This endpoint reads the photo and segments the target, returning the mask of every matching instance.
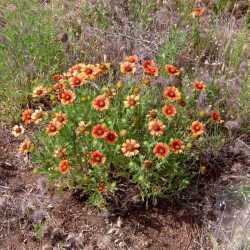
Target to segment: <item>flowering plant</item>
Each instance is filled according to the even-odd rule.
[[[113,73],[109,63],[94,65],[78,64],[72,67],[64,74],[52,76],[54,83],[50,88],[42,86],[35,87],[32,96],[36,98],[43,98],[49,95],[54,105],[52,110],[46,112],[41,109],[36,110],[28,109],[23,111],[22,117],[25,127],[33,123],[42,125],[34,144],[27,138],[22,142],[19,149],[21,153],[27,153],[33,151],[33,161],[38,164],[40,172],[48,175],[52,179],[63,185],[75,189],[79,189],[87,193],[91,203],[100,207],[106,206],[107,197],[118,189],[121,184],[132,182],[138,186],[142,197],[146,199],[154,199],[161,196],[174,194],[186,188],[193,176],[198,172],[195,168],[195,163],[202,149],[203,137],[223,122],[219,112],[214,110],[200,116],[195,108],[196,101],[200,93],[207,90],[208,86],[205,82],[197,80],[181,86],[150,84],[154,79],[156,83],[160,70],[152,59],[141,62],[137,56],[129,56],[120,64],[121,80],[115,83],[109,83]],[[177,67],[167,64],[164,69],[170,78],[182,78],[183,71]],[[13,135],[17,136],[24,133],[23,125],[13,127]],[[138,82],[134,76],[141,68],[143,72]]]

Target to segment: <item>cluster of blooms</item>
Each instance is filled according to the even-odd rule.
[[[109,110],[113,108],[113,101],[116,100],[116,94],[124,85],[120,80],[116,85],[116,89],[112,89],[96,95],[96,90],[93,91],[89,106],[81,107],[87,109],[92,108],[91,114],[83,120],[78,120],[77,125],[66,109],[66,107],[72,107],[83,104],[77,100],[83,99],[81,93],[84,92],[84,88],[88,89],[86,85],[88,81],[96,81],[98,77],[107,73],[110,68],[110,64],[99,64],[95,65],[77,64],[69,69],[65,74],[53,76],[54,83],[52,88],[47,88],[43,86],[34,87],[33,94],[33,98],[42,98],[49,95],[56,97],[57,103],[62,109],[49,115],[40,108],[36,110],[28,109],[24,110],[22,114],[22,120],[25,127],[33,123],[38,124],[46,117],[50,117],[46,129],[47,136],[51,139],[60,135],[61,130],[71,124],[70,129],[74,131],[76,137],[81,138],[81,136],[88,137],[93,143],[91,151],[87,149],[82,155],[82,158],[86,159],[85,163],[95,167],[107,164],[108,166],[112,161],[107,152],[95,147],[94,140],[111,146],[115,145],[114,150],[119,150],[118,152],[126,159],[131,161],[138,156],[143,156],[143,165],[145,169],[150,168],[154,161],[162,161],[168,158],[171,154],[176,156],[184,152],[187,145],[185,138],[190,135],[194,140],[204,134],[206,129],[206,124],[198,120],[190,120],[189,125],[184,132],[178,134],[173,132],[173,136],[166,142],[165,135],[167,134],[168,124],[163,120],[172,121],[177,115],[179,111],[179,104],[185,106],[185,102],[182,91],[175,86],[166,86],[163,91],[162,96],[164,105],[159,102],[158,108],[146,110],[146,126],[143,125],[143,130],[152,142],[150,150],[152,157],[144,153],[144,141],[132,136],[128,128],[116,131],[100,119],[95,117],[110,117]],[[158,77],[160,69],[153,60],[146,60],[142,62],[134,55],[126,57],[124,61],[120,64],[120,70],[122,74],[131,75],[135,73],[138,67],[142,67],[145,75],[148,77]],[[123,95],[116,108],[118,113],[134,112],[138,106],[144,106],[144,100],[139,91],[133,91],[135,92]],[[73,163],[67,153],[67,148],[62,146],[55,149],[53,156],[59,161],[58,170],[64,175],[70,172]],[[173,65],[166,64],[165,69],[166,73],[171,77],[181,77],[183,70]],[[20,153],[29,153],[32,148],[32,142],[26,137],[19,147]],[[205,90],[208,85],[204,82],[196,79],[193,83],[193,89],[198,93]],[[216,123],[223,123],[219,111],[211,111],[211,120]],[[23,125],[16,125],[13,129],[12,134],[17,137],[24,133]],[[106,190],[105,184],[101,181],[99,185],[99,190]],[[80,91],[75,90],[79,87]]]

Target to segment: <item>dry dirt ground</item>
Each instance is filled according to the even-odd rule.
[[[212,249],[210,233],[208,231],[208,225],[215,234],[216,240],[225,241],[232,231],[232,214],[238,211],[227,205],[224,197],[211,203],[210,194],[204,199],[196,201],[202,203],[202,207],[190,208],[189,202],[182,204],[172,204],[163,201],[156,207],[145,209],[141,206],[135,207],[122,214],[112,214],[108,212],[93,209],[68,191],[63,193],[58,191],[56,187],[48,183],[45,178],[34,174],[29,159],[19,155],[16,149],[19,142],[11,136],[6,128],[0,128],[0,231],[0,249],[26,250],[73,249],[82,249],[86,250],[99,249],[109,250],[118,249],[124,249],[139,250],[146,249],[159,250],[163,249],[178,250]],[[240,162],[233,163],[235,168],[242,168],[242,158]],[[249,214],[243,212],[245,223],[249,218]],[[243,167],[249,170],[249,160]],[[224,224],[227,231],[223,232]],[[205,210],[205,217],[201,216]],[[219,232],[214,231],[219,228]]]

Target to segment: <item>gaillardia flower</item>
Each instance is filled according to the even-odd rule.
[[[202,7],[196,7],[195,9],[194,7],[191,13],[192,16],[195,17],[200,17],[204,15],[206,9]]]
[[[221,118],[221,116],[219,112],[217,111],[212,111],[211,114],[211,118],[213,122],[218,123],[223,123],[224,122]]]
[[[122,144],[122,148],[121,149],[124,155],[124,156],[128,157],[132,157],[140,153],[139,152],[140,145],[136,140],[132,139],[127,139],[125,143]]]
[[[149,133],[153,136],[160,136],[164,134],[164,131],[166,127],[163,122],[158,119],[154,119],[154,120],[149,121],[148,126]]]
[[[53,89],[56,91],[59,91],[65,89],[66,85],[65,87],[65,83],[61,82],[58,82],[53,85]]]
[[[113,144],[115,144],[116,141],[118,137],[116,132],[114,131],[110,131],[110,130],[106,132],[104,139],[106,142]]]
[[[180,153],[182,152],[184,148],[184,144],[183,141],[182,141],[179,139],[173,139],[170,141],[170,145],[169,145],[171,150],[176,154]]]
[[[32,147],[32,141],[31,143],[30,139],[27,138],[20,144],[19,149],[19,153],[24,154],[25,154],[29,153]]]
[[[85,84],[86,82],[87,81],[83,78],[77,77],[79,76],[75,76],[70,79],[70,84],[72,88],[76,88],[81,86]]]
[[[108,109],[110,105],[110,101],[108,97],[104,95],[100,95],[98,96],[93,100],[92,105],[93,108],[98,111],[104,111]]]
[[[159,72],[159,68],[158,68],[153,60],[145,60],[143,64],[144,73],[151,76],[158,76]]]
[[[169,155],[169,147],[165,144],[161,142],[157,144],[156,144],[153,150],[153,152],[158,159],[163,159]]]
[[[66,75],[69,77],[75,76],[80,73],[84,65],[85,64],[78,64],[73,66],[68,70],[68,71]]]
[[[124,106],[128,108],[135,108],[139,103],[140,96],[138,95],[129,95],[131,96],[127,96],[126,100],[124,102]]]
[[[93,126],[92,133],[92,135],[93,137],[98,139],[103,138],[105,137],[106,133],[108,130],[105,125],[101,124],[97,124],[94,128]]]
[[[126,63],[127,62],[134,64],[138,62],[138,56],[136,55],[132,55],[125,58]]]
[[[90,64],[86,65],[85,64],[82,68],[82,73],[78,75],[80,76],[78,77],[82,77],[89,80],[95,80],[100,71],[100,69],[94,65]]]
[[[109,63],[101,63],[103,64],[98,64],[98,67],[100,74],[106,74],[110,68],[111,66],[111,64]]]
[[[177,67],[173,65],[169,64],[167,64],[166,66],[165,64],[165,69],[167,73],[171,76],[180,76],[181,74],[181,70]]]
[[[62,112],[59,112],[54,114],[55,118],[54,117],[53,122],[58,123],[60,123],[58,124],[62,127],[67,124],[68,118],[67,120],[67,116],[66,114]]]
[[[55,81],[59,81],[63,79],[64,78],[63,75],[59,74],[56,74],[51,78]]]
[[[180,100],[181,98],[181,94],[177,88],[173,86],[169,86],[165,88],[164,91],[164,96],[170,100],[174,101],[176,100]]]
[[[32,122],[36,123],[34,124],[39,124],[43,119],[44,117],[47,113],[40,108],[38,109],[33,112],[31,116]]]
[[[75,96],[74,92],[73,92],[70,90],[65,90],[58,95],[59,99],[63,105],[67,105],[72,104],[75,100],[76,96]]]
[[[44,86],[36,86],[38,87],[34,88],[32,97],[33,96],[34,97],[42,97],[46,95],[47,95],[48,91]]]
[[[68,173],[70,170],[71,166],[69,161],[67,160],[62,160],[59,164],[59,170],[63,175]]]
[[[198,91],[203,91],[206,87],[206,83],[202,81],[194,81],[193,84],[194,88]]]
[[[93,166],[98,166],[104,164],[106,160],[106,158],[103,153],[97,150],[93,152],[91,152],[90,159],[90,164]]]
[[[202,122],[196,121],[194,121],[191,126],[191,129],[192,135],[196,137],[197,136],[199,136],[203,134],[204,132],[205,126]]]
[[[12,135],[16,137],[17,137],[23,134],[25,130],[23,126],[21,125],[15,125],[12,130]]]
[[[120,64],[120,69],[121,73],[126,74],[134,74],[136,70],[136,67],[134,63],[131,63],[126,61]]]
[[[105,183],[104,182],[100,182],[102,183],[99,183],[98,190],[100,193],[106,193],[107,191],[107,187]]]
[[[165,105],[162,109],[163,114],[168,118],[174,117],[176,114],[177,113],[176,108],[174,105]]]
[[[22,120],[26,126],[27,125],[30,124],[32,121],[32,109],[27,109],[23,111],[22,116]]]
[[[57,122],[53,121],[52,121],[48,124],[47,128],[47,132],[48,136],[52,137],[57,135],[59,132],[61,128],[61,124]]]
[[[157,109],[153,109],[149,111],[147,115],[147,117],[149,120],[153,120],[157,118],[158,114],[158,113]]]

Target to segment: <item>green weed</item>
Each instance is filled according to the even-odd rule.
[[[0,76],[1,87],[0,92],[1,99],[0,103],[1,111],[0,115],[2,120],[13,121],[18,120],[20,107],[28,102],[28,94],[33,87],[34,81],[41,81],[45,83],[49,81],[48,76],[59,69],[64,68],[63,49],[59,42],[57,41],[55,28],[52,23],[51,10],[44,8],[34,0],[30,1],[25,0],[21,1],[16,1],[13,2],[16,6],[16,11],[5,11],[6,25],[1,33],[5,41],[0,46],[0,58],[4,58],[0,63],[0,71],[2,72]]]

